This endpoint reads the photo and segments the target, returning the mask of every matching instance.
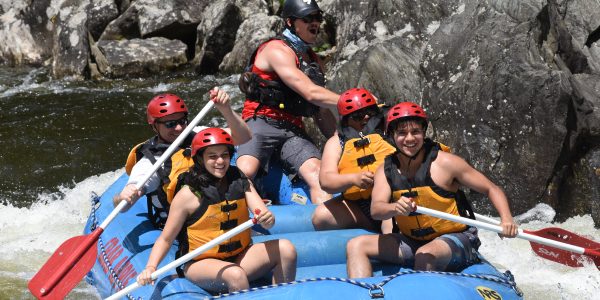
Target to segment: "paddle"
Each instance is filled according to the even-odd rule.
[[[212,248],[242,232],[248,229],[257,223],[256,217],[241,224],[207,243],[202,246],[157,270],[150,275],[153,281],[168,271],[177,267],[189,261],[195,257]],[[105,299],[107,300],[115,300],[125,296],[132,291],[142,286],[136,282]],[[255,216],[260,215],[260,210],[255,210]]]
[[[537,231],[525,231],[520,228],[516,237],[530,241],[533,249],[539,255],[545,258],[570,266],[583,266],[583,261],[587,258],[591,259],[596,266],[600,268],[600,248],[598,243],[579,236],[574,235],[567,231],[559,228],[548,228]],[[422,207],[416,207],[415,212],[436,217],[499,233],[502,233],[502,228],[499,226],[434,210]],[[543,246],[549,246],[549,249]]]
[[[62,244],[29,282],[28,287],[32,294],[39,299],[61,299],[69,293],[92,267],[96,260],[97,256],[97,250],[96,243],[99,237],[105,229],[121,211],[127,204],[127,200],[122,200],[108,216],[101,225],[90,234],[71,238]],[[141,188],[149,178],[153,175],[178,147],[186,137],[215,104],[210,100],[194,119],[189,123],[187,127],[168,148],[160,158],[154,163],[152,171],[136,185],[137,189]]]
[[[600,243],[594,241],[578,235],[572,232],[559,228],[552,227],[548,228],[544,228],[536,231],[523,230],[523,232],[563,243],[567,243],[572,245],[590,249],[597,251],[600,249]],[[535,253],[541,257],[563,264],[573,267],[578,267],[582,266],[582,260],[581,255],[574,255],[571,252],[560,249],[554,249],[554,251],[544,248],[544,245],[534,242],[530,242],[530,244]],[[487,223],[499,225],[501,221],[475,213],[476,218]],[[599,266],[598,254],[596,257],[591,257],[595,264]]]

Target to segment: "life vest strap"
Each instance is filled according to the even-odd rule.
[[[435,233],[435,230],[431,227],[425,227],[427,228],[423,228],[411,229],[411,234],[416,237],[422,237]]]
[[[236,227],[238,224],[238,220],[236,219],[232,219],[230,220],[224,221],[220,223],[220,230],[229,230]]]
[[[413,198],[418,196],[418,191],[409,191],[411,192],[406,192],[401,194],[401,196],[409,198]]]
[[[366,156],[358,158],[357,159],[358,166],[365,166],[374,163],[376,160],[375,156],[372,154]]]
[[[356,140],[353,144],[355,148],[362,148],[370,144],[370,138],[367,137]]]
[[[239,240],[237,241],[232,241],[234,242],[219,245],[218,252],[221,253],[228,252],[232,252],[243,247],[240,241]]]

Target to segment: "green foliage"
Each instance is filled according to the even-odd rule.
[[[324,44],[318,46],[312,47],[312,50],[318,53],[319,52],[331,49],[332,46],[328,43],[324,43]]]

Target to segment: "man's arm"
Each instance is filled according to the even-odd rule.
[[[128,204],[123,211],[127,210],[143,195],[157,190],[160,184],[160,179],[156,171],[154,172],[139,190],[135,187],[139,182],[148,175],[149,172],[153,169],[153,165],[147,157],[143,157],[133,167],[127,183],[121,192],[113,198],[114,205],[117,206],[122,200],[126,200]]]
[[[517,233],[517,226],[514,222],[510,209],[507,197],[502,189],[491,181],[483,174],[471,166],[464,160],[458,156],[440,151],[438,158],[444,169],[450,171],[455,180],[462,185],[487,196],[490,200],[500,215],[504,236],[514,237]]]

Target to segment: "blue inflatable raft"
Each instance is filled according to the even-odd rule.
[[[185,279],[178,277],[175,271],[168,272],[159,278],[154,285],[140,287],[128,295],[128,299],[203,299],[211,297],[233,299],[392,299],[522,299],[510,272],[502,273],[482,258],[482,263],[471,266],[459,273],[416,271],[389,264],[373,263],[374,277],[354,280],[347,279],[346,268],[345,246],[348,240],[367,231],[356,229],[314,232],[310,219],[315,205],[282,205],[270,207],[277,219],[276,225],[269,231],[255,228],[253,234],[254,243],[271,239],[286,238],[294,244],[298,253],[297,266],[297,280],[287,284],[269,285],[268,278],[254,283],[251,289],[230,294],[212,295]],[[154,228],[147,218],[145,198],[139,200],[130,210],[117,216],[105,230],[98,241],[98,259],[86,278],[98,291],[104,299],[136,281],[137,274],[144,269],[153,244],[161,232]],[[106,190],[102,196],[93,198],[93,208],[85,228],[85,233],[90,233],[113,211],[112,197],[122,189],[128,178],[124,174]],[[289,182],[285,176],[275,175],[282,179],[265,181],[274,184],[270,192],[275,192],[283,203],[301,203],[290,198],[299,195],[306,198],[306,187]],[[164,266],[175,259],[176,246],[173,246],[159,267]]]

